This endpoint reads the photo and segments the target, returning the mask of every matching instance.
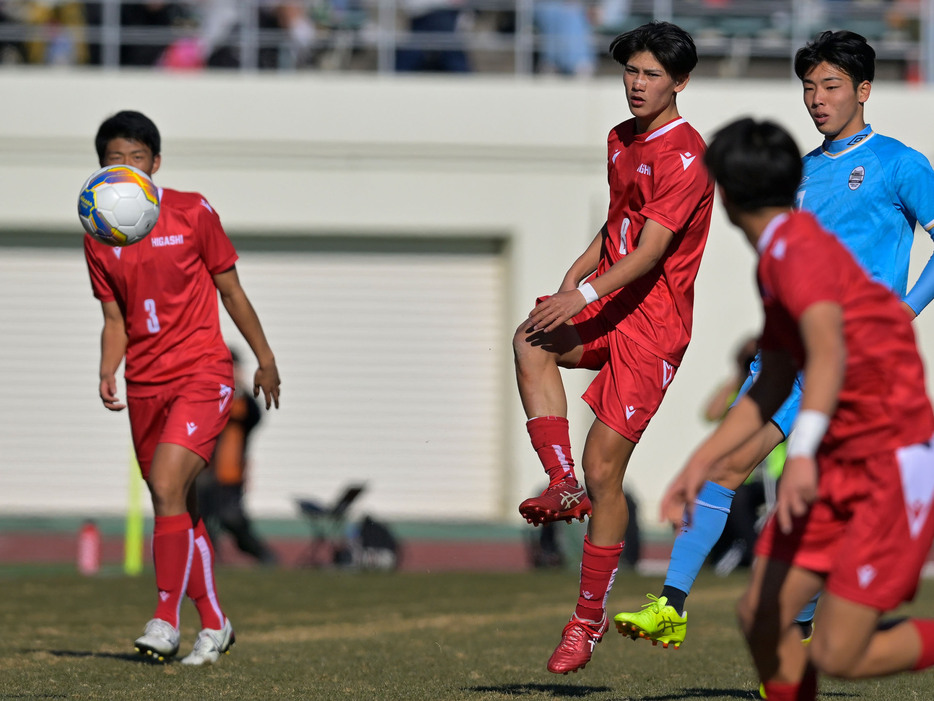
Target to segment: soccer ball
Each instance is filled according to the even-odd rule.
[[[81,189],[78,200],[78,215],[83,227],[92,237],[110,246],[126,246],[140,241],[150,233],[158,219],[160,208],[158,190],[146,173],[130,165],[112,165],[97,170],[87,179]]]

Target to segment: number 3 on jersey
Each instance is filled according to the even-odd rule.
[[[156,333],[160,331],[160,326],[154,299],[146,299],[144,302],[144,308],[148,315],[147,322],[147,327],[150,333]]]

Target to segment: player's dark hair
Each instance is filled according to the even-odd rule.
[[[152,152],[153,156],[159,155],[161,148],[161,139],[158,129],[153,121],[140,112],[127,110],[119,112],[105,120],[100,126],[95,139],[95,145],[99,160],[102,164],[108,143],[114,139],[121,138],[139,142],[147,146]]]
[[[850,77],[855,87],[864,81],[873,82],[875,67],[875,52],[864,37],[851,31],[843,30],[839,31],[824,31],[796,52],[794,66],[797,77],[802,80],[811,70],[822,62],[826,62],[844,72]]]
[[[696,46],[690,34],[678,26],[669,22],[653,21],[614,37],[610,45],[609,53],[620,65],[625,65],[632,55],[645,51],[650,52],[672,78],[680,78],[689,75],[698,62]]]
[[[718,183],[731,204],[743,211],[750,211],[766,207],[789,207],[793,205],[802,174],[801,154],[793,138],[781,127],[770,121],[759,122],[747,117],[728,124],[716,132],[703,159],[711,175]]]

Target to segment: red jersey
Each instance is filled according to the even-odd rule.
[[[608,135],[608,176],[610,199],[597,275],[604,273],[611,266],[638,247],[640,234],[648,218],[675,232],[669,248],[653,270],[615,293],[607,304],[606,311],[619,331],[654,354],[679,366],[691,337],[693,314],[694,284],[706,242],[712,213],[714,187],[702,162],[706,146],[701,136],[681,117],[650,132],[635,135],[635,118],[615,126]]]
[[[927,441],[934,435],[934,413],[926,396],[924,372],[909,317],[894,294],[886,287],[872,280],[836,237],[824,230],[810,213],[797,212],[774,219],[759,240],[758,280],[765,313],[765,325],[761,342],[762,349],[786,349],[803,368],[806,354],[797,324],[806,309],[817,302],[831,301],[842,306],[846,354],[845,376],[835,411],[818,453],[834,452],[836,458],[860,458],[884,451]]]
[[[116,301],[124,317],[128,338],[125,373],[128,396],[146,396],[157,386],[194,375],[233,386],[232,358],[221,334],[217,290],[212,277],[233,267],[238,257],[215,212],[201,195],[160,188],[161,214],[152,232],[140,242],[123,248],[111,247],[85,235],[85,253],[94,296],[102,302]]]

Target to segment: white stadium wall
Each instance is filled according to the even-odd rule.
[[[361,505],[386,519],[517,521],[516,503],[540,487],[544,477],[529,446],[512,371],[510,335],[537,295],[554,291],[565,270],[602,224],[606,206],[604,137],[611,126],[628,117],[620,81],[305,75],[170,75],[154,72],[0,71],[0,295],[0,384],[7,395],[0,411],[0,513],[105,515],[125,510],[131,475],[128,419],[103,410],[96,395],[100,313],[87,282],[75,209],[78,186],[96,166],[92,138],[101,119],[122,108],[140,109],[155,119],[163,134],[163,165],[156,184],[200,191],[211,201],[241,252],[240,274],[278,355],[283,381],[282,408],[267,415],[254,440],[249,505],[259,517],[295,516],[295,496],[332,500],[350,481],[368,484]],[[708,428],[698,417],[702,401],[725,374],[738,340],[759,325],[750,249],[717,211],[697,285],[694,340],[676,380],[631,462],[627,483],[641,500],[647,526],[653,522],[660,490]],[[694,81],[679,98],[682,113],[707,137],[724,121],[745,114],[775,119],[792,131],[804,149],[818,144],[793,81],[785,83]],[[879,83],[867,108],[874,127],[934,156],[934,137],[928,127],[934,92]],[[577,459],[592,415],[578,398],[590,374],[565,372]],[[930,312],[917,322],[923,348],[934,348]],[[915,271],[933,250],[929,238],[916,236]],[[246,347],[222,311],[226,333],[233,346]]]

